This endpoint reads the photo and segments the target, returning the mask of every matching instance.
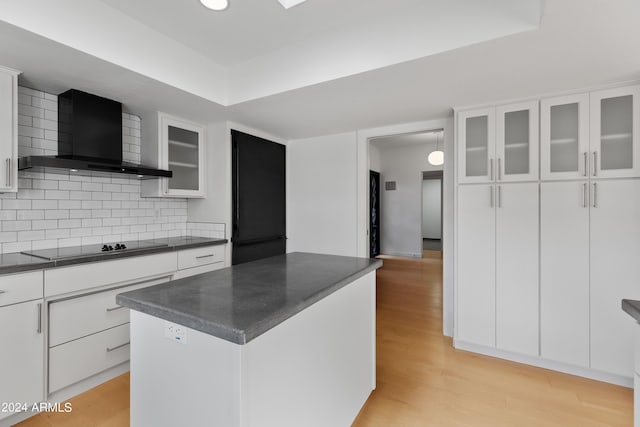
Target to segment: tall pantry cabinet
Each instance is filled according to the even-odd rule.
[[[458,182],[458,225],[458,263],[465,268],[458,268],[457,289],[457,311],[456,338],[466,342],[527,354],[538,355],[538,267],[537,263],[538,245],[538,102],[529,102],[479,110],[466,111],[458,114]]]
[[[525,360],[532,363],[616,382],[633,377],[633,324],[619,307],[623,298],[640,299],[640,87],[632,86],[544,99],[530,104],[528,142],[523,130],[526,126],[526,103],[457,113],[458,185],[456,283],[456,346],[478,345],[504,351],[502,356],[521,360],[517,355],[536,356]],[[487,145],[486,169],[473,154]],[[514,163],[507,150],[528,152],[528,161],[522,153]],[[537,148],[538,110],[539,114],[539,160]],[[480,206],[483,193],[485,206]]]

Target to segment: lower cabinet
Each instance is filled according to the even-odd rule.
[[[29,404],[44,401],[44,337],[42,327],[42,299],[0,307],[0,340],[3,344],[0,353],[0,403],[12,404],[23,403]],[[12,412],[0,412],[0,419],[10,416]],[[43,287],[40,283],[40,293]]]
[[[635,330],[638,326],[629,321],[628,315],[621,310],[621,299],[640,299],[640,180],[625,179],[621,180],[591,182],[590,241],[591,335],[591,367],[597,370],[632,378],[634,370],[633,355],[634,351],[633,346]]]
[[[539,270],[538,255],[538,204],[539,188],[537,183],[497,184],[496,223],[496,348],[528,355],[539,355],[539,293],[538,274]]]
[[[458,251],[457,340],[529,355],[538,355],[538,319],[538,183],[510,183],[494,185],[463,185],[458,187]]]
[[[541,286],[540,290],[541,310],[540,328],[541,354],[543,358],[583,367],[589,366],[589,236],[589,211],[588,182],[550,182],[541,184]]]
[[[495,346],[495,214],[494,185],[460,185],[458,189],[458,245],[457,313],[456,338],[463,341],[486,346]]]

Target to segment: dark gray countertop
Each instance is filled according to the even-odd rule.
[[[640,301],[636,300],[624,299],[622,301],[622,310],[626,312],[638,322],[640,323]]]
[[[75,247],[61,248],[56,250],[63,252],[77,252],[81,255],[73,256],[61,260],[53,261],[40,258],[19,253],[12,253],[0,255],[0,275],[40,269],[52,268],[84,263],[104,261],[133,256],[138,256],[206,246],[218,245],[227,243],[227,239],[220,239],[193,237],[173,237],[175,238],[143,240],[138,242],[151,245],[156,244],[161,244],[165,246],[157,247],[142,248],[129,251],[126,250],[117,252],[115,251],[104,254],[99,253],[91,254],[84,250],[87,247]],[[90,245],[98,248],[103,245]]]
[[[248,342],[330,294],[381,266],[382,262],[376,259],[360,258],[304,253],[291,253],[235,266],[117,295],[116,302],[120,305],[218,337],[237,344],[244,344]]]

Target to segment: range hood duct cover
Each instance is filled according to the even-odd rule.
[[[58,96],[58,156],[32,156],[19,158],[19,169],[38,168],[48,168],[82,171],[101,172],[131,174],[144,178],[161,177],[172,177],[172,171],[158,169],[122,161],[122,103],[72,89],[63,93]]]

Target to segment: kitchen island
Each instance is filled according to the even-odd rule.
[[[116,302],[131,309],[131,427],[188,425],[195,426],[255,427],[262,426],[350,426],[375,385],[375,270],[381,266],[380,260],[302,253],[292,253],[236,266],[118,295]]]

